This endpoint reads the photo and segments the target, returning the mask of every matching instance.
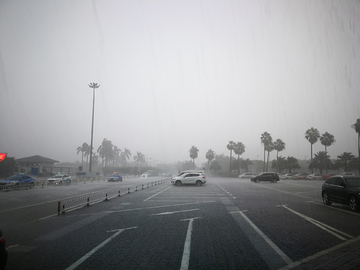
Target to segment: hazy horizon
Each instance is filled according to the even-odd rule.
[[[95,95],[94,147],[95,153],[105,137],[122,150],[129,149],[133,156],[139,151],[149,158],[166,163],[190,160],[189,149],[193,146],[198,147],[200,163],[207,161],[205,155],[209,148],[217,154],[229,155],[228,141],[241,142],[246,146],[242,159],[263,159],[263,151],[260,138],[263,132],[269,132],[274,140],[281,138],[286,144],[286,149],[279,155],[310,159],[310,144],[305,138],[306,129],[317,128],[321,134],[328,132],[335,137],[336,143],[326,149],[332,160],[344,152],[350,152],[357,156],[357,134],[351,127],[360,116],[360,2],[355,0],[343,1],[267,1],[263,0],[247,1],[161,1],[95,1],[0,0],[0,122],[1,126],[0,151],[17,158],[39,155],[64,162],[81,161],[81,154],[77,155],[77,148],[86,141],[90,146],[92,102],[92,89],[87,85],[94,82],[100,85]],[[313,153],[325,150],[319,140],[313,147]],[[270,160],[276,157],[274,150],[270,155]]]

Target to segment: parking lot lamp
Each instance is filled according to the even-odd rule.
[[[93,89],[93,98],[92,115],[92,119],[91,136],[90,153],[89,170],[90,173],[92,169],[92,159],[93,141],[93,136],[94,118],[94,113],[95,95],[95,89],[100,87],[98,86],[101,86],[96,83],[91,83],[90,82],[89,87]]]

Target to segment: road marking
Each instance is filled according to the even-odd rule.
[[[240,211],[240,210],[235,212],[231,212],[231,214],[239,213],[251,226],[265,241],[268,245],[270,245],[275,252],[288,264],[290,264],[293,262],[280,248],[276,246],[276,244],[271,241],[253,222],[243,213],[245,211]],[[261,255],[261,252],[260,253]]]
[[[164,212],[156,214],[152,214],[153,216],[160,215],[168,215],[177,213],[181,213],[185,212],[196,211],[200,209],[190,209],[188,210],[184,210],[169,212]]]
[[[345,241],[349,239],[342,237],[345,236],[351,239],[355,237],[340,231],[336,229],[317,220],[311,218],[307,216],[295,211],[291,209],[285,205],[280,205],[280,207],[282,207],[301,217],[310,222],[316,226],[324,230],[338,238]],[[341,234],[344,236],[339,235]]]
[[[193,226],[193,221],[196,219],[202,218],[200,217],[194,217],[196,218],[184,219],[180,220],[183,221],[189,221],[186,238],[185,241],[182,259],[180,270],[187,270],[189,266],[190,253],[191,245],[191,237]]]
[[[151,196],[144,200],[145,201],[146,201],[152,198],[165,191],[171,188],[173,186],[169,186],[171,187],[166,188],[163,190]]]
[[[66,269],[67,270],[72,270],[79,266],[81,264],[86,260],[92,256],[95,252],[108,243],[114,238],[121,233],[126,230],[137,228],[138,227],[131,227],[127,228],[110,231],[108,232],[118,231],[110,237],[104,241],[99,245],[93,249],[77,261]]]
[[[323,206],[324,207],[325,207],[339,211],[341,211],[348,214],[352,214],[358,216],[360,216],[360,214],[357,212],[350,212],[350,211],[335,207],[328,205],[323,204],[325,203],[321,203],[314,201],[308,201],[308,203],[311,203]]]
[[[308,257],[292,263],[282,268],[278,269],[279,270],[286,270],[291,269],[302,264],[310,261],[334,251],[335,251],[343,247],[358,241],[360,241],[360,236],[350,240],[349,240],[338,245],[330,248],[326,250],[321,251],[315,254]]]

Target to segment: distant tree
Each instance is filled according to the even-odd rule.
[[[320,135],[319,131],[315,128],[312,127],[306,131],[305,134],[305,138],[310,142],[311,146],[311,162],[309,163],[312,163],[313,159],[313,144],[317,142],[320,137]],[[312,169],[312,174],[313,172],[313,167]]]
[[[248,172],[249,171],[248,166],[253,164],[253,162],[249,159],[245,159],[247,160],[242,160],[241,164],[241,168],[242,168],[246,171],[244,172]]]
[[[237,167],[238,175],[240,175],[240,157],[245,151],[245,145],[241,142],[236,142],[238,143],[234,143],[233,147],[234,153],[238,156],[237,159]]]
[[[136,152],[138,153],[133,157],[136,164],[141,165],[146,163],[145,156],[145,155],[140,152]]]
[[[125,148],[124,152],[121,152],[120,155],[120,162],[124,167],[126,164],[127,160],[129,160],[131,155],[131,153],[129,149]]]
[[[289,173],[293,173],[292,172],[293,169],[297,169],[301,168],[298,161],[295,157],[290,156],[288,157],[287,158],[287,168]]]
[[[278,170],[276,171],[280,173],[285,170],[286,170],[287,166],[287,161],[285,157],[279,156],[281,157],[277,157],[277,159],[272,161],[272,168],[274,168]]]
[[[276,154],[277,161],[278,161],[278,153],[284,150],[285,148],[285,144],[281,139],[277,139],[273,144],[274,146],[275,151],[276,149],[277,155]],[[277,172],[280,172],[280,168],[278,167],[277,168]],[[277,165],[281,164],[279,163],[281,162],[277,162],[276,162]]]
[[[309,169],[318,169],[320,174],[322,174],[324,169],[326,168],[330,168],[332,167],[332,163],[330,159],[330,156],[324,151],[320,151],[317,153],[315,153],[313,161],[309,164]]]
[[[184,161],[182,164],[182,168],[183,172],[185,170],[191,170],[189,169],[193,168],[193,160],[188,160],[190,161]]]
[[[206,158],[208,161],[208,168],[210,168],[210,163],[215,157],[215,152],[213,150],[209,149],[206,153]]]
[[[267,132],[263,132],[265,133],[262,133],[260,139],[261,139],[261,143],[264,147],[264,158],[263,173],[265,170],[265,163],[267,169],[267,162],[265,160],[265,154],[267,150],[270,150],[268,153],[268,159],[269,157],[269,153],[271,148],[272,143],[272,139],[271,135]]]
[[[341,168],[345,171],[347,172],[349,168],[349,163],[350,165],[352,161],[355,157],[356,156],[349,152],[343,152],[342,154],[337,156],[337,160],[335,162],[337,168]]]
[[[327,132],[325,132],[325,133],[321,135],[320,140],[321,144],[324,145],[325,149],[326,154],[327,152],[327,147],[328,147],[335,143],[336,141],[333,135]],[[327,168],[325,163],[325,170],[327,173]]]
[[[197,147],[193,146],[192,146],[189,151],[191,159],[193,160],[193,170],[194,168],[194,158],[195,160],[198,156],[198,153],[199,151]]]
[[[360,118],[358,119],[357,119],[355,123],[351,126],[355,131],[357,133],[358,139],[358,161],[359,161],[357,165],[357,169],[359,174],[360,174]]]
[[[213,159],[210,165],[210,169],[211,171],[215,171],[216,172],[221,170],[222,168],[218,161],[215,159],[214,161]]]
[[[227,148],[230,152],[230,157],[229,172],[229,176],[231,173],[231,164],[232,156],[232,152],[234,149],[234,144],[236,144],[232,141],[229,141],[229,145],[228,143]]]
[[[16,170],[16,162],[14,158],[15,157],[5,157],[5,159],[0,162],[0,176],[5,177],[12,175]]]
[[[109,166],[112,159],[113,160],[114,158],[113,145],[111,141],[104,138],[102,143],[97,150],[97,151],[99,155],[102,159],[102,166]]]
[[[89,146],[85,141],[82,145],[82,146],[77,147],[77,153],[78,155],[81,151],[82,160],[81,161],[83,167],[83,160],[84,154],[89,150]]]

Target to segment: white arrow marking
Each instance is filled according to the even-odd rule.
[[[156,214],[152,214],[155,215],[168,215],[178,213],[187,212],[200,210],[198,209],[190,209],[188,210],[175,211],[171,212],[164,212]]]
[[[109,232],[118,231],[110,237],[104,241],[99,245],[93,249],[81,258],[66,269],[67,270],[72,270],[79,266],[82,263],[87,259],[91,257],[97,250],[104,246],[108,243],[114,238],[121,233],[126,230],[137,228],[138,227],[129,227],[129,228],[113,230],[111,231],[107,231]]]

